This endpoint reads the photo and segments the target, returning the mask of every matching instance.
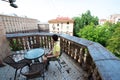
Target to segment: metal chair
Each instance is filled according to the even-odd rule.
[[[16,69],[15,72],[14,80],[16,80],[17,71],[23,67],[31,63],[33,61],[30,61],[25,59],[19,60],[21,61],[15,62],[15,60],[13,58],[14,55],[18,55],[17,54],[13,54],[11,55],[10,55],[4,58],[3,61],[3,62],[7,64],[15,69]]]
[[[38,63],[33,63],[29,66],[27,71],[25,71],[25,67],[22,68],[20,72],[20,73],[26,77],[28,79],[26,80],[31,79],[41,77],[43,77],[43,80],[44,80],[44,74],[45,70],[44,67],[44,63],[42,62],[36,62]]]
[[[50,59],[48,57],[48,61],[47,65],[48,65],[50,61],[57,61],[60,66],[59,70],[60,68],[60,72],[61,72],[61,68],[62,68],[60,61],[60,56],[61,58],[62,52],[61,50],[59,57],[59,58],[55,58],[57,57]]]

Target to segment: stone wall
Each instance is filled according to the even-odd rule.
[[[10,50],[7,39],[6,38],[5,30],[3,26],[3,24],[1,20],[1,17],[0,20],[0,66],[2,66],[3,60],[2,62],[3,58],[4,58],[8,55],[10,54]]]
[[[22,33],[20,32],[24,33],[29,32],[33,32],[38,31],[38,25],[37,27],[38,21],[39,20],[25,17],[12,16],[4,15],[0,15],[1,21],[2,19],[3,26],[5,29],[6,33],[20,33],[18,32]]]

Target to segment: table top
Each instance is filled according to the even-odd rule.
[[[44,49],[40,48],[35,48],[37,49],[32,49],[27,52],[24,57],[27,59],[35,59],[40,57],[44,55]]]

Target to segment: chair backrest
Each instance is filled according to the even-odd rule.
[[[13,64],[17,63],[13,60],[12,55],[11,55],[9,56],[8,56],[3,59],[4,63],[9,64],[7,65],[13,66]]]
[[[6,59],[5,57],[3,61],[10,66],[16,69],[17,69],[21,68],[17,65],[17,61],[16,63],[15,61],[12,57],[12,55],[9,55],[11,56],[7,56]]]
[[[24,59],[20,60],[21,61],[15,62],[14,58],[13,60],[13,56],[15,54],[13,54],[11,55],[10,55],[6,57],[3,59],[4,63],[5,63],[16,69],[19,69],[25,66],[25,64],[26,66],[28,61]]]

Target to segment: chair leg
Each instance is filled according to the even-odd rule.
[[[14,80],[16,80],[17,70],[19,69],[16,69],[15,73]]]
[[[45,76],[43,74],[43,80],[45,80]]]
[[[45,72],[44,74],[45,70],[45,65],[43,63],[43,70],[44,68],[43,75],[43,80],[45,80]]]
[[[57,61],[60,66],[59,68],[58,66],[59,71],[62,72],[61,70],[62,66],[61,65],[60,60]]]
[[[60,66],[61,69],[62,67],[59,59],[58,62]]]

